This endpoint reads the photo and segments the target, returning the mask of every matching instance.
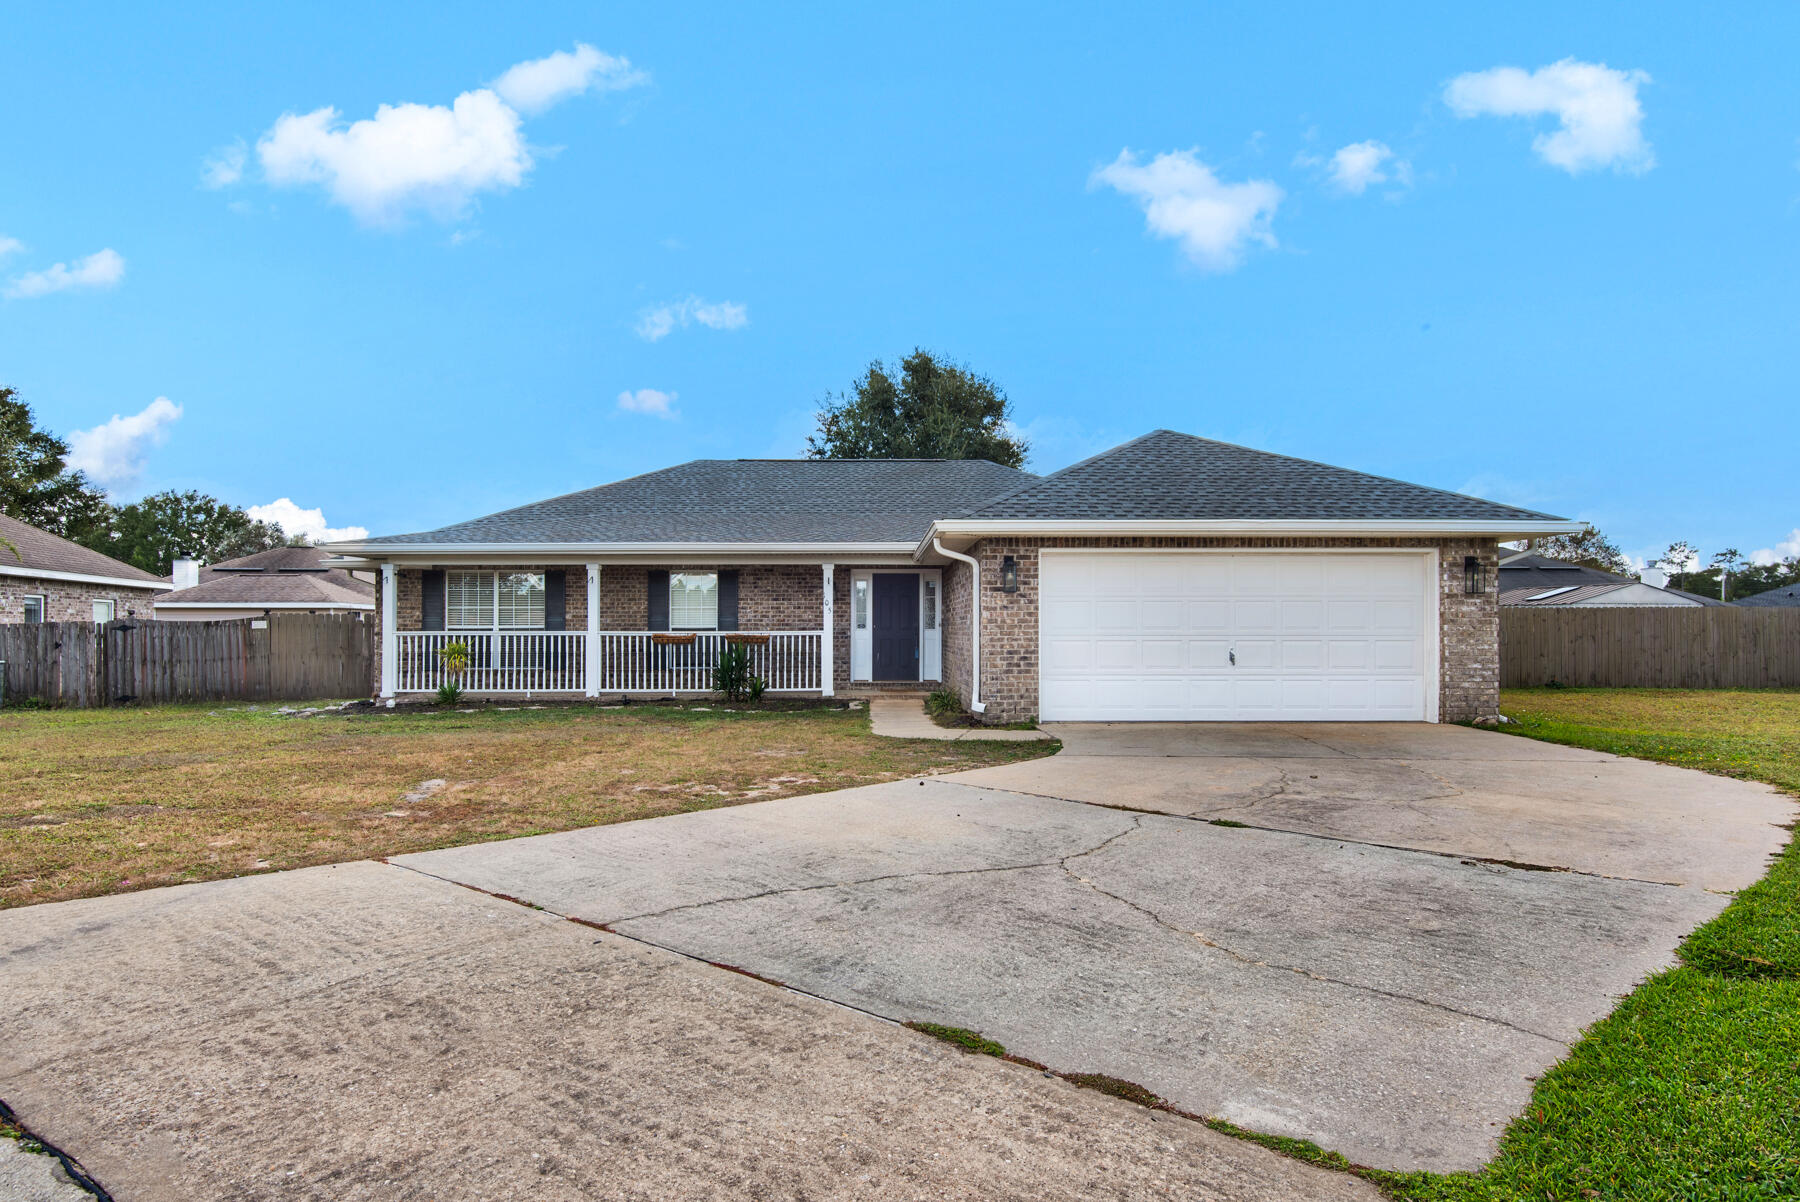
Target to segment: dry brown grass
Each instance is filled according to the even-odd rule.
[[[707,712],[669,708],[483,710],[476,712],[390,712],[300,719],[226,707],[0,712],[0,906],[15,906],[602,824],[1034,758],[1058,744],[904,741],[870,736],[865,711]],[[430,778],[448,786],[425,801],[403,802],[402,795]]]

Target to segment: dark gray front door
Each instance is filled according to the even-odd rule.
[[[919,679],[919,577],[917,573],[877,573],[873,575],[872,633],[872,678],[878,681],[915,681]]]

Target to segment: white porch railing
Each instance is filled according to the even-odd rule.
[[[446,645],[462,642],[468,649],[468,665],[457,681],[469,693],[582,693],[588,691],[588,638],[595,639],[592,667],[596,693],[667,693],[712,691],[715,666],[726,647],[739,642],[748,650],[752,671],[764,680],[769,693],[822,691],[824,638],[818,631],[743,632],[635,632],[467,631],[400,631],[396,633],[396,691],[403,693],[433,692],[449,680],[439,654]]]

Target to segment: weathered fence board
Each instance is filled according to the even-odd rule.
[[[203,622],[166,622],[126,619],[99,626],[84,622],[0,625],[0,660],[5,661],[5,697],[8,702],[28,698],[50,704],[84,707],[125,704],[356,697],[368,694],[372,671],[374,622],[360,614],[272,614],[269,618]]]
[[[1800,609],[1713,607],[1574,608],[1502,608],[1500,662],[1502,687],[1532,687],[1553,683],[1591,687],[1738,688],[1800,687]]]

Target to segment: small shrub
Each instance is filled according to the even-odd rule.
[[[928,695],[925,702],[926,713],[933,717],[951,717],[961,715],[965,709],[960,697],[952,688],[939,688]]]
[[[749,647],[740,643],[726,645],[715,668],[714,689],[731,702],[753,702],[760,699],[766,688],[766,682],[753,672]]]
[[[455,704],[462,698],[463,692],[461,686],[454,681],[446,681],[437,688],[435,698],[437,704],[446,706]]]
[[[459,680],[468,667],[469,648],[465,642],[457,641],[445,644],[436,653],[447,679],[436,689],[436,700],[439,705],[451,705],[457,703],[464,693]]]

